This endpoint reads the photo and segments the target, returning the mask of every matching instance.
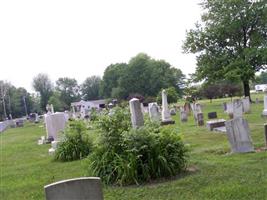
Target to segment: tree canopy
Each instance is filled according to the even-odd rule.
[[[267,1],[265,0],[254,1],[248,0],[204,0],[201,5],[204,10],[202,17],[202,22],[197,24],[195,28],[188,31],[183,48],[186,53],[197,53],[197,59],[196,80],[205,80],[208,82],[225,79],[242,81],[244,89],[244,96],[250,96],[249,89],[249,81],[254,79],[255,75],[255,72],[266,68],[267,62]]]

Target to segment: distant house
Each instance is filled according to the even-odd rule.
[[[98,100],[86,101],[80,100],[82,101],[76,102],[71,103],[72,112],[75,118],[76,117],[85,118],[85,117],[90,115],[90,111],[93,109],[99,110],[106,107],[106,100]]]
[[[257,84],[259,85],[255,85],[255,89],[257,92],[261,91],[265,91],[266,88],[267,90],[267,84]]]

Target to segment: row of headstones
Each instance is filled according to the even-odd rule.
[[[234,102],[225,103],[223,104],[224,108],[224,111],[228,114],[230,118],[242,117],[243,115],[243,113],[249,113],[250,111],[250,102],[249,97],[246,97],[242,99],[236,99],[232,101]]]
[[[24,119],[20,118],[22,119],[18,119],[8,120],[0,122],[0,133],[3,132],[10,127],[10,128],[23,127],[24,125]]]
[[[159,107],[156,102],[150,103],[149,102],[148,109],[148,110],[151,122],[152,121],[160,121],[161,119],[161,122],[163,125],[168,124],[172,124],[176,123],[171,119],[170,109],[169,111],[167,97],[166,92],[164,89],[162,92],[162,107],[161,116]],[[144,121],[143,112],[142,106],[139,100],[140,99],[134,98],[129,101],[131,117],[132,127],[135,128],[141,127],[144,125]]]

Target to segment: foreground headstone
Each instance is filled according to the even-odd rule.
[[[44,187],[45,191],[46,200],[103,200],[103,195],[101,182],[100,178],[96,177],[84,177],[80,178],[72,179],[61,181],[47,185]]]
[[[162,124],[165,125],[169,124],[173,124],[175,123],[171,118],[170,112],[168,106],[167,95],[165,90],[163,90],[162,93]]]
[[[158,106],[156,102],[152,102],[154,103],[149,103],[148,107],[150,120],[153,121],[160,121],[160,115]]]
[[[132,127],[135,128],[136,128],[140,127],[144,125],[144,121],[143,114],[141,109],[141,105],[139,99],[135,98],[134,98],[129,101],[131,116]]]
[[[59,138],[59,132],[64,130],[66,125],[67,120],[66,122],[65,114],[63,113],[56,113],[52,114],[45,114],[45,122],[46,126],[47,138],[52,137],[53,137],[54,140],[58,140]]]
[[[250,133],[247,121],[244,119],[240,117],[230,120],[225,122],[227,132],[228,140],[230,144],[232,152],[233,153],[239,153],[252,152],[255,150],[254,149],[250,135]]]

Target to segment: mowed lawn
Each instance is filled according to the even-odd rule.
[[[189,145],[190,153],[189,167],[191,171],[168,180],[161,180],[138,186],[117,187],[113,186],[104,186],[104,196],[106,200],[111,199],[117,200],[122,199],[148,200],[149,199],[175,200],[182,199],[188,200],[193,199],[210,199],[214,200],[218,199],[237,200],[267,199],[267,151],[243,154],[229,154],[230,150],[226,134],[207,131],[206,126],[200,127],[196,126],[191,115],[188,123],[181,123],[178,115],[173,118],[177,121],[175,125],[178,134],[182,134],[184,138],[184,142]],[[86,175],[86,164],[83,160],[63,163],[53,161],[52,157],[48,155],[49,144],[38,146],[37,141],[40,136],[45,135],[45,129],[42,124],[31,124],[27,123],[23,128],[10,129],[0,134],[0,168],[1,172],[0,183],[0,200],[44,199],[44,193],[43,186],[50,183],[61,180]],[[252,104],[251,113],[244,116],[248,121],[255,149],[264,146],[264,138],[263,125],[266,120],[260,117],[263,109],[263,102],[259,104]],[[206,121],[208,112],[216,111],[219,118],[229,119],[223,111],[221,103],[230,101],[230,99],[217,99],[211,103],[207,100],[199,102],[203,105],[204,116]],[[263,99],[263,95],[257,95],[261,101]],[[256,95],[253,95],[253,99],[255,100]]]

